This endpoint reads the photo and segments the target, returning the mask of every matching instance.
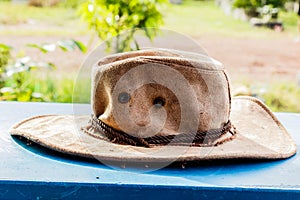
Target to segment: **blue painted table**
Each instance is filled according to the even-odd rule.
[[[22,145],[15,139],[11,138],[8,132],[9,127],[18,121],[31,116],[43,114],[70,114],[74,113],[73,104],[37,103],[0,102],[0,129],[1,133],[0,142],[0,199],[85,199],[116,199],[120,198],[131,199],[205,199],[280,199],[287,198],[300,199],[300,163],[299,154],[287,160],[267,161],[228,161],[200,163],[196,166],[176,167],[170,167],[150,172],[143,172],[138,169],[113,169],[99,163],[81,159],[76,159],[49,152],[41,148],[29,148],[30,146]],[[277,116],[294,138],[299,150],[300,138],[300,114],[276,113]],[[75,105],[75,113],[85,113],[90,109],[88,105]]]

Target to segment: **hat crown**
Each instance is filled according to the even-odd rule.
[[[221,128],[229,120],[230,106],[230,91],[228,79],[222,64],[206,55],[165,49],[151,49],[118,54],[101,59],[93,69],[92,94],[92,107],[94,115],[103,122],[112,128],[140,137],[149,137],[155,135],[175,135],[183,133],[208,131],[208,130]]]

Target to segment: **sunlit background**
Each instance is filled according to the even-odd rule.
[[[105,0],[101,1],[55,0],[0,0],[0,100],[7,101],[35,101],[72,102],[74,82],[82,63],[90,52],[100,43],[126,31],[136,28],[142,28],[146,37],[153,39],[159,34],[148,27],[154,27],[172,30],[190,37],[205,49],[209,55],[222,62],[225,66],[230,76],[233,89],[233,95],[249,95],[258,97],[266,103],[273,111],[294,112],[300,112],[300,36],[298,22],[299,2],[282,0],[255,0],[251,1],[239,0],[169,0]],[[122,52],[136,49],[139,45],[134,43],[134,31],[127,39],[121,38],[117,46],[106,42],[106,51]],[[184,44],[179,41],[174,41],[174,48],[181,49]],[[81,98],[80,103],[88,103],[88,98]]]

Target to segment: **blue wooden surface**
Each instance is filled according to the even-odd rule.
[[[76,159],[49,152],[44,149],[29,147],[15,139],[11,138],[8,132],[9,127],[18,121],[31,116],[43,114],[71,114],[75,112],[77,114],[90,112],[89,105],[56,104],[52,103],[28,103],[0,102],[0,129],[1,133],[0,142],[0,199],[77,199],[87,198],[108,199],[119,197],[130,199],[164,199],[168,198],[179,199],[230,199],[234,198],[241,199],[280,199],[287,198],[300,199],[300,160],[298,154],[287,160],[267,161],[229,161],[200,163],[196,166],[188,165],[184,168],[178,167],[170,167],[154,171],[146,172],[136,169],[116,169],[108,167],[99,163],[81,159]],[[300,114],[276,113],[279,119],[289,131],[296,142],[299,150],[300,138]]]

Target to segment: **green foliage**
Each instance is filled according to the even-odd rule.
[[[267,91],[261,95],[265,102],[271,109],[272,110],[276,112],[300,112],[300,106],[299,102],[300,96],[300,87],[295,84],[291,83],[274,83],[268,87]]]
[[[50,77],[51,76],[46,75],[45,79],[37,78],[40,75],[45,75],[45,71],[41,74],[38,74],[42,71],[36,73],[30,72],[32,73],[21,73],[17,75],[19,77],[20,83],[17,83],[16,80],[11,80],[7,82],[8,87],[4,87],[0,89],[0,100],[11,101],[23,101],[46,102],[72,102],[72,94],[74,85],[73,83],[73,79],[66,78],[62,79],[58,79]],[[28,80],[30,81],[23,81]]]
[[[281,21],[282,21],[285,26],[285,27],[289,26],[293,28],[294,30],[297,25],[298,19],[297,13],[291,12],[282,11],[279,13],[279,17]]]
[[[259,0],[234,0],[233,5],[234,7],[241,8],[246,8],[244,9],[250,8],[254,8],[263,7],[265,5],[271,5],[272,7],[276,7],[278,8],[283,7],[286,0],[263,0],[265,1]]]
[[[4,86],[5,82],[3,74],[5,72],[5,68],[8,63],[10,58],[11,58],[11,52],[10,54],[11,47],[8,46],[0,43],[0,88]]]
[[[47,76],[47,71],[55,69],[55,64],[51,62],[44,62],[36,61],[32,60],[29,56],[24,56],[20,58],[10,59],[13,61],[4,60],[4,64],[1,68],[2,70],[0,74],[1,81],[0,90],[0,100],[29,101],[53,101],[70,102],[72,99],[72,94],[73,84],[68,84],[61,86],[57,84],[62,81],[55,81],[51,79]],[[83,52],[87,51],[85,47],[81,42],[77,41],[70,39],[72,40],[64,40],[51,44],[49,43],[40,45],[34,44],[30,44],[27,46],[31,47],[36,48],[42,52],[46,53],[50,51],[54,51],[58,47],[64,51],[73,51],[76,47]],[[0,44],[0,46],[8,50],[8,55],[10,55],[10,49],[6,45]],[[36,76],[41,77],[45,77],[46,81],[41,78],[39,79],[33,78]]]
[[[4,66],[6,66],[9,60],[11,55],[10,54],[10,49],[12,48],[4,44],[0,44],[0,74],[2,71]]]
[[[79,78],[81,79],[76,81],[74,86],[73,101],[75,103],[90,103],[91,91],[91,80],[90,76],[86,77],[80,76],[81,77],[77,77],[77,79]]]
[[[81,51],[85,53],[87,50],[86,46],[82,43],[79,41],[71,39],[67,40],[61,40],[56,43],[45,43],[40,45],[36,44],[28,44],[27,46],[39,49],[41,52],[46,53],[55,51],[58,46],[61,50],[65,51],[72,51],[76,49],[77,48]]]
[[[157,34],[155,29],[149,29],[154,27],[156,28],[163,24],[162,15],[157,7],[166,3],[166,0],[94,0],[90,0],[80,6],[80,13],[83,19],[88,23],[89,27],[97,32],[99,38],[107,42],[107,49],[111,50],[113,42],[110,39],[117,36],[116,40],[113,45],[113,50],[117,52],[127,51],[133,49],[138,49],[138,45],[134,39],[134,34],[137,28],[142,29],[149,39],[153,39]],[[126,31],[130,31],[123,37],[119,36]],[[133,41],[135,43],[135,47],[130,46]]]
[[[241,87],[243,92],[235,94],[236,96],[245,95],[253,96],[258,98],[262,100],[272,111],[277,112],[299,112],[300,114],[300,106],[299,102],[300,96],[300,86],[293,82],[282,82],[278,83],[276,82],[272,82],[268,84],[254,84],[248,83]]]

